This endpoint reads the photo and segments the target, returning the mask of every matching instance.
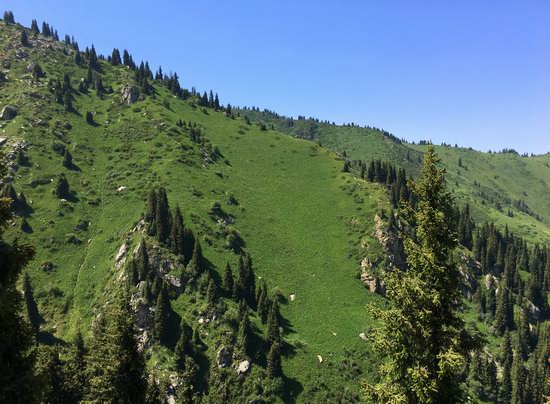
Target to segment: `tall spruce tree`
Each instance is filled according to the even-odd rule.
[[[438,167],[440,160],[431,146],[425,154],[421,178],[411,184],[411,191],[417,202],[414,210],[410,205],[406,210],[410,222],[416,224],[415,237],[404,235],[408,272],[393,271],[386,276],[387,296],[392,306],[388,311],[372,306],[370,311],[378,321],[368,336],[374,347],[385,359],[380,368],[381,380],[378,384],[365,383],[364,392],[367,400],[377,402],[439,403],[460,401],[461,395],[459,375],[468,347],[463,321],[458,313],[461,304],[460,275],[452,258],[453,251],[457,245],[456,225],[452,214],[452,199],[445,186],[444,171]]]
[[[34,394],[33,371],[34,360],[33,349],[33,341],[31,329],[23,314],[22,299],[20,292],[16,289],[16,283],[21,271],[33,257],[35,253],[33,248],[28,245],[20,245],[15,242],[11,243],[4,241],[2,237],[5,229],[12,218],[11,205],[11,200],[6,198],[0,198],[0,322],[1,326],[0,339],[0,402],[32,402]],[[0,178],[3,178],[7,171],[0,157]]]
[[[93,337],[90,343],[89,352],[86,358],[88,365],[86,369],[86,373],[89,386],[83,401],[97,402],[144,403],[147,383],[144,355],[139,351],[134,335],[136,331],[133,321],[133,317],[129,304],[129,297],[123,286],[123,291],[119,292],[100,316],[94,320],[94,324],[92,329]]]
[[[230,265],[228,261],[225,267],[223,279],[223,283],[222,285],[225,292],[227,296],[232,296],[234,286],[234,282],[232,270]]]

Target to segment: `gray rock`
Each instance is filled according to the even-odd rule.
[[[139,90],[136,86],[132,85],[126,85],[122,87],[121,92],[123,101],[127,103],[127,104],[131,104],[137,101],[138,100],[140,95]]]
[[[10,120],[15,118],[17,114],[17,112],[15,108],[11,106],[8,105],[4,107],[0,113],[0,115],[1,119],[6,120]]]
[[[226,368],[230,366],[232,362],[233,353],[233,349],[230,347],[223,346],[218,352],[217,354],[216,361],[219,368]]]

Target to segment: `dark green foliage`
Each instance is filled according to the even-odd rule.
[[[370,311],[378,322],[369,336],[375,348],[385,359],[380,367],[381,381],[376,384],[365,383],[365,399],[376,402],[458,402],[461,398],[460,374],[465,355],[477,346],[470,340],[459,312],[461,305],[460,274],[452,258],[453,251],[457,247],[456,224],[452,214],[452,199],[445,187],[444,171],[438,167],[440,160],[431,146],[425,156],[420,179],[410,185],[416,202],[413,207],[410,203],[406,210],[408,221],[416,224],[414,237],[407,235],[404,242],[408,268],[407,272],[393,271],[386,276],[387,294],[392,306],[386,311],[372,305]]]
[[[4,11],[3,18],[5,24],[15,24],[15,22],[13,12],[8,10],[9,11]]]
[[[28,35],[26,31],[24,30],[22,30],[20,39],[21,45],[26,47],[30,46],[29,40],[28,39]]]
[[[65,373],[64,365],[60,357],[61,352],[58,345],[52,346],[42,346],[39,348],[36,366],[36,372],[40,389],[40,402],[47,403],[69,403],[71,398],[71,393],[69,384],[67,379],[69,375]]]
[[[269,377],[274,378],[282,376],[281,351],[281,347],[280,343],[275,341],[271,346],[269,352],[267,356],[267,369]]]
[[[225,268],[223,278],[223,284],[222,286],[227,296],[232,296],[234,287],[234,282],[232,270],[230,265],[227,261]]]
[[[167,289],[163,281],[161,281],[160,291],[158,294],[155,308],[154,325],[154,334],[156,338],[161,344],[165,343],[167,337],[168,325],[169,318],[171,310],[170,305]]]
[[[185,361],[186,357],[191,355],[193,351],[192,346],[192,339],[193,331],[186,321],[182,319],[180,326],[180,334],[174,350],[176,361],[177,368],[182,372],[185,368]]]
[[[280,329],[281,325],[280,318],[281,320],[279,305],[277,300],[273,300],[269,313],[267,321],[267,333],[266,340],[269,345],[273,345],[275,343],[281,343],[281,334]]]
[[[150,271],[149,261],[149,257],[147,245],[144,238],[142,238],[139,245],[137,250],[136,255],[133,260],[132,260],[135,266],[135,269],[138,275],[138,279],[141,281],[145,280],[148,278]]]
[[[54,193],[57,197],[62,198],[66,198],[70,197],[70,187],[68,182],[64,174],[60,174],[58,178],[58,179]]]
[[[38,26],[37,20],[35,19],[33,19],[31,24],[31,28],[30,28],[33,35],[38,35],[40,32]]]
[[[502,349],[501,357],[502,371],[502,376],[500,386],[499,396],[501,401],[507,403],[511,400],[512,388],[512,377],[511,372],[512,368],[513,354],[511,344],[511,340],[509,331],[506,331],[504,335]]]
[[[111,64],[114,66],[116,66],[122,63],[122,62],[119,50],[116,48],[114,48],[112,52],[111,59]]]
[[[87,388],[86,367],[86,359],[87,351],[81,334],[79,331],[75,337],[74,341],[68,349],[66,362],[65,365],[65,371],[66,375],[65,379],[66,383],[66,389],[70,397],[69,402],[78,402],[82,400],[83,395]]]
[[[88,111],[86,113],[86,122],[91,125],[95,125],[94,117],[92,112]]]
[[[134,338],[135,328],[127,294],[121,292],[115,299],[94,322],[92,330],[93,336],[90,343],[89,352],[86,358],[88,365],[86,371],[89,386],[84,399],[97,402],[144,403],[146,387],[145,361],[142,354],[138,351],[136,342]]]
[[[514,320],[513,303],[510,290],[504,285],[504,281],[502,281],[497,294],[497,303],[495,316],[494,323],[494,327],[497,334],[502,335],[507,330],[512,330],[514,327]]]
[[[45,75],[40,65],[41,64],[35,63],[33,69],[32,74],[35,79],[39,80],[39,79],[44,77]]]
[[[68,149],[65,149],[64,157],[62,162],[63,166],[67,168],[71,168],[73,165],[73,159],[72,155],[69,151]]]
[[[243,314],[239,325],[238,334],[238,343],[243,353],[247,355],[251,356],[251,348],[252,332],[248,313],[247,309]]]
[[[22,298],[20,293],[16,288],[16,283],[21,271],[34,256],[34,249],[28,245],[21,245],[4,241],[2,237],[5,229],[12,217],[10,207],[11,203],[10,199],[1,198],[0,203],[0,269],[0,319],[1,328],[0,337],[0,402],[29,402],[33,400],[34,391],[33,376],[33,370],[34,358],[32,350],[33,342],[32,333],[29,325],[23,315]],[[0,177],[4,176],[6,171],[4,166],[0,164]]]
[[[32,331],[36,334],[38,333],[41,321],[41,317],[38,310],[38,307],[35,300],[33,290],[28,273],[26,273],[24,277],[23,288],[23,292],[27,310],[28,317],[31,324]]]
[[[256,304],[256,295],[255,276],[252,263],[252,259],[248,253],[245,257],[239,257],[237,278],[234,284],[234,296],[238,299],[244,299],[251,308],[255,308]]]
[[[171,233],[172,221],[166,190],[161,188],[157,191],[151,190],[148,197],[148,205],[145,220],[149,223],[148,230],[149,234],[156,237],[160,242],[165,243],[169,242],[169,237]]]
[[[29,161],[27,156],[23,150],[22,148],[18,149],[16,159],[17,164],[21,166],[27,166],[29,165]]]
[[[206,270],[206,265],[202,253],[202,249],[199,241],[195,239],[195,243],[193,251],[192,258],[188,266],[188,269],[192,275],[196,278]]]
[[[260,286],[257,301],[257,311],[262,323],[264,324],[266,323],[271,306],[271,302],[268,295],[267,289],[267,285],[264,280]]]

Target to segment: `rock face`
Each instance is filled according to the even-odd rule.
[[[218,351],[216,361],[219,368],[226,368],[230,366],[231,366],[233,354],[233,348],[224,346]]]
[[[361,274],[360,278],[362,283],[368,288],[370,292],[375,293],[381,294],[385,294],[385,287],[383,283],[375,276],[372,270],[372,265],[368,257],[365,257],[361,262]]]
[[[17,114],[17,112],[15,108],[11,106],[8,105],[4,107],[0,113],[0,115],[1,119],[6,120],[10,120],[15,118]]]
[[[123,101],[127,103],[127,104],[131,104],[137,101],[138,100],[140,95],[139,90],[136,86],[130,85],[126,85],[122,87],[121,92]]]

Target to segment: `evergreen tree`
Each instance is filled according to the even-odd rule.
[[[445,187],[444,170],[438,168],[440,160],[431,146],[425,156],[422,168],[422,177],[411,185],[411,190],[417,201],[415,209],[408,207],[409,222],[416,224],[416,237],[406,236],[404,245],[407,258],[408,271],[404,273],[397,271],[390,272],[386,278],[387,295],[392,304],[390,310],[383,310],[372,306],[371,310],[378,323],[369,336],[374,346],[386,359],[380,368],[382,379],[378,384],[366,383],[364,389],[367,400],[378,402],[455,402],[460,400],[459,374],[467,351],[470,347],[466,338],[467,334],[462,320],[458,313],[461,304],[460,275],[452,259],[452,254],[457,245],[454,219],[452,213],[452,199]]]
[[[502,376],[500,384],[500,390],[499,394],[501,402],[508,403],[510,402],[512,393],[512,375],[511,375],[513,356],[510,334],[508,330],[506,330],[504,335],[503,342],[501,364],[502,362]]]
[[[175,348],[174,352],[176,357],[176,364],[179,371],[183,371],[185,367],[185,361],[186,357],[192,354],[192,346],[191,342],[193,331],[183,318],[180,325],[180,334],[177,342]]]
[[[280,314],[279,305],[276,299],[274,299],[271,306],[268,317],[267,324],[267,336],[266,340],[268,344],[272,345],[274,343],[281,343],[280,320]]]
[[[23,316],[22,299],[20,292],[16,289],[16,283],[21,271],[34,256],[34,249],[28,245],[19,245],[15,242],[9,243],[3,240],[3,232],[12,218],[11,201],[5,198],[0,198],[0,269],[0,322],[1,326],[0,339],[0,402],[33,402],[34,387],[33,382],[33,370],[34,358],[32,350],[33,342],[31,328]],[[0,178],[4,177],[7,171],[0,158]]]
[[[66,198],[70,196],[70,187],[68,182],[64,174],[60,174],[54,192],[55,195],[60,198]]]
[[[66,147],[65,151],[63,161],[62,163],[64,167],[69,168],[71,168],[73,165],[73,159],[72,155]]]
[[[252,333],[251,328],[248,312],[248,310],[246,310],[241,318],[238,331],[238,343],[244,354],[251,356],[251,343],[252,338],[251,333]]]
[[[8,10],[9,11],[4,11],[3,18],[4,22],[6,25],[11,24],[15,24],[15,22],[13,12]]]
[[[282,375],[281,352],[281,348],[280,343],[275,341],[271,346],[267,358],[267,369],[269,377],[274,378],[283,376]]]
[[[27,310],[28,317],[31,325],[32,330],[35,335],[38,334],[40,326],[41,321],[41,317],[38,310],[38,307],[35,300],[33,290],[28,273],[25,273],[23,285],[23,292]]]
[[[31,31],[35,36],[39,34],[40,32],[38,26],[37,20],[33,19],[31,25]]]
[[[223,279],[223,285],[222,285],[225,292],[228,296],[232,296],[234,286],[234,282],[232,270],[230,265],[228,261],[225,267]]]
[[[57,344],[52,346],[41,346],[39,349],[39,354],[37,358],[36,372],[40,386],[40,402],[47,403],[70,403],[71,391],[67,390],[68,384],[66,379],[67,377],[64,370],[64,365],[60,358],[60,350]]]
[[[31,46],[30,45],[28,38],[28,35],[26,31],[24,30],[21,31],[20,41],[21,45],[25,47]]]
[[[161,283],[160,292],[158,295],[156,304],[155,308],[154,325],[154,334],[158,341],[162,344],[164,344],[166,340],[168,328],[168,318],[170,314],[170,303],[167,290],[163,280]]]
[[[521,349],[519,345],[520,344],[516,344],[513,355],[511,375],[512,385],[511,397],[510,404],[524,404],[523,396],[524,392],[525,376],[523,361],[521,354]]]
[[[86,368],[86,359],[87,351],[81,333],[77,332],[73,343],[69,349],[67,355],[67,360],[65,365],[66,371],[66,375],[65,380],[66,384],[65,389],[70,397],[68,401],[72,403],[81,401],[84,393],[87,389]]]
[[[170,233],[169,240],[169,244],[171,251],[175,254],[183,255],[183,242],[184,244],[183,236],[183,232],[184,226],[183,221],[183,217],[179,208],[180,207],[176,207],[173,216]]]
[[[502,335],[507,330],[512,330],[514,327],[514,321],[513,304],[511,300],[511,293],[509,289],[504,285],[504,280],[502,280],[497,295],[497,303],[494,322],[494,328],[498,335]]]
[[[160,242],[166,243],[170,234],[171,222],[170,210],[167,196],[165,188],[160,188],[157,193],[156,212],[155,223],[157,228],[155,234],[157,238]]]
[[[91,125],[95,125],[94,117],[92,112],[88,111],[86,113],[86,122]]]
[[[115,299],[94,322],[92,330],[93,335],[86,360],[88,364],[86,374],[89,385],[83,401],[100,402],[143,403],[145,399],[146,388],[145,361],[143,355],[138,349],[135,337],[135,327],[133,321],[133,316],[128,302],[129,298],[126,292],[120,292]]]
[[[199,241],[195,240],[192,258],[189,264],[188,268],[192,275],[196,278],[205,271],[205,266],[204,259],[202,253],[202,249]]]
[[[114,66],[120,65],[122,61],[121,60],[120,53],[118,49],[116,48],[114,48],[112,52],[111,59],[111,64]]]

